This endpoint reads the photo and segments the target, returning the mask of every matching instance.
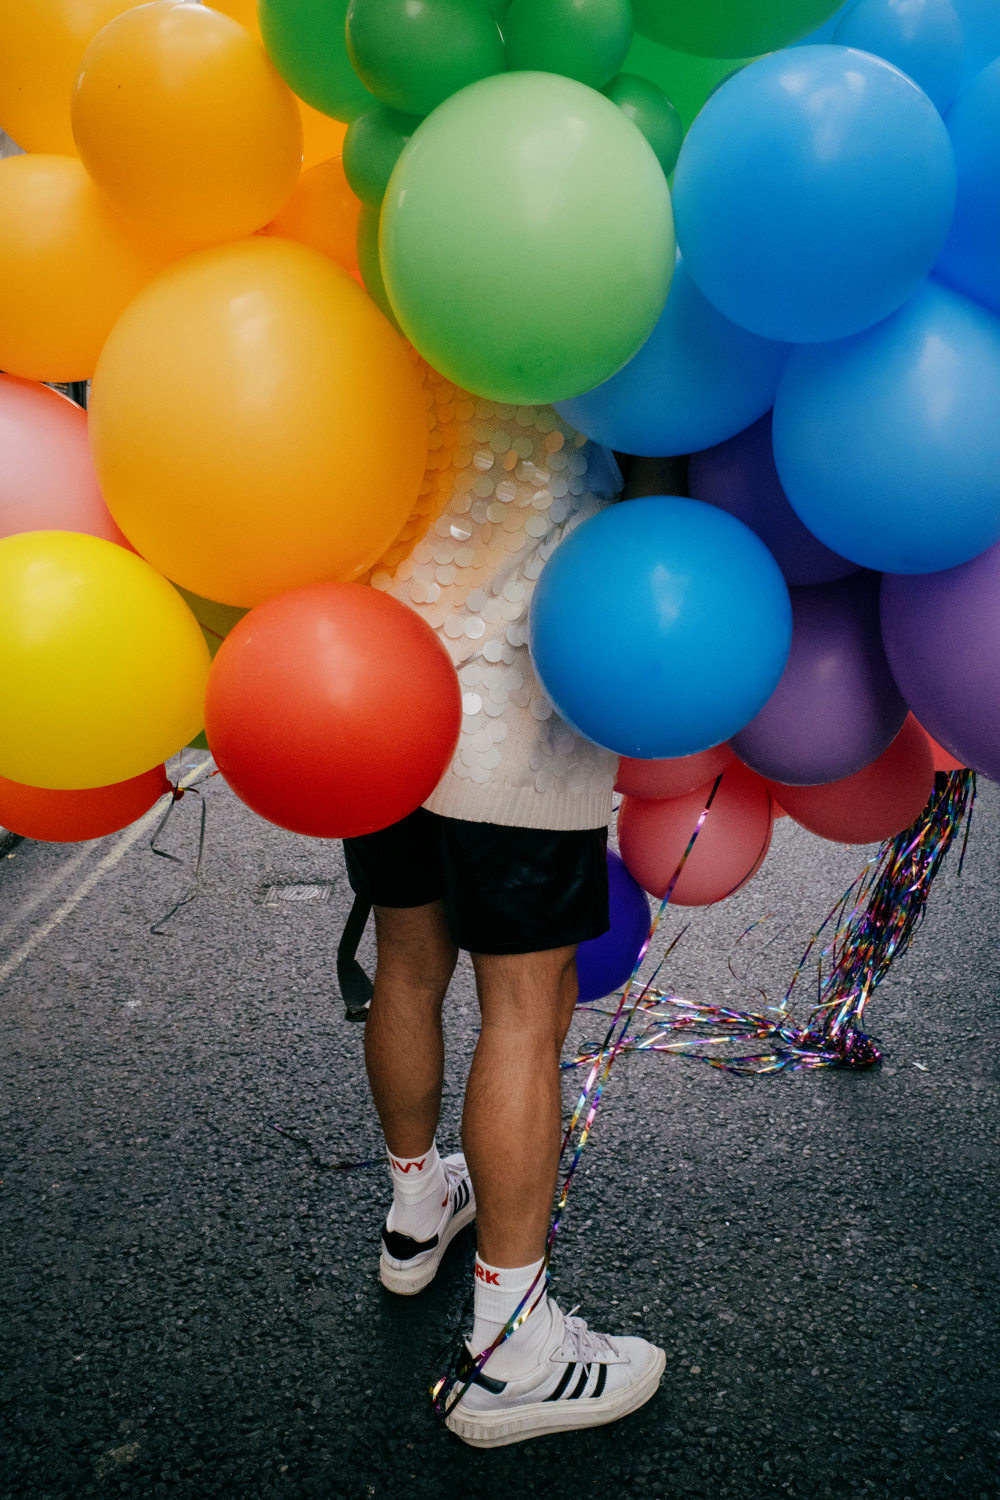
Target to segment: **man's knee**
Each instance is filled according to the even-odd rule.
[[[539,1038],[552,1037],[560,1048],[572,1016],[578,993],[575,945],[532,953],[513,955],[494,955],[472,954],[484,1026],[503,1026],[521,1033],[534,1032]]]

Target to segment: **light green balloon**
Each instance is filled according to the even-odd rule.
[[[634,124],[608,99],[574,80],[550,74],[519,71],[484,79],[448,99],[419,126],[400,156],[389,183],[381,214],[380,257],[386,290],[402,330],[430,365],[464,388],[507,404],[545,404],[590,390],[620,369],[645,342],[664,306],[674,267],[674,235],[669,191],[655,154]]]
[[[720,82],[750,59],[744,58],[710,58],[680,53],[659,45],[637,33],[622,70],[648,78],[660,87],[678,110],[685,133],[709,96]]]

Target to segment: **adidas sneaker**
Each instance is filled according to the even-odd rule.
[[[665,1352],[637,1337],[611,1337],[591,1331],[583,1319],[564,1315],[550,1298],[546,1305],[553,1324],[539,1364],[521,1377],[504,1381],[490,1377],[487,1363],[446,1418],[446,1426],[466,1443],[479,1448],[499,1447],[542,1435],[610,1423],[636,1410],[655,1394],[665,1367]],[[467,1381],[473,1362],[471,1351],[465,1345],[458,1369],[459,1382]]]
[[[475,1197],[463,1154],[458,1153],[442,1159],[446,1185],[446,1195],[443,1200],[441,1218],[435,1233],[426,1240],[420,1241],[391,1229],[392,1210],[381,1234],[380,1277],[382,1283],[389,1291],[406,1296],[417,1294],[432,1281],[448,1246],[454,1237],[475,1218]]]

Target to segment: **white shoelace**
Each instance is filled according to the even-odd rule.
[[[610,1337],[589,1329],[587,1322],[582,1318],[574,1317],[575,1307],[565,1317],[565,1334],[559,1353],[569,1352],[572,1359],[580,1363],[600,1362],[601,1358],[610,1354],[617,1357],[620,1351]]]

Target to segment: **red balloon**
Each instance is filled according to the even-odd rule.
[[[930,746],[935,772],[950,772],[967,768],[963,763],[957,760],[939,744],[932,737],[928,732],[924,730]]]
[[[206,734],[218,767],[237,796],[260,815],[279,826],[314,837],[343,838],[375,832],[410,814],[430,795],[454,753],[461,725],[461,694],[454,665],[432,629],[414,610],[360,583],[327,582],[292,590],[259,604],[236,625],[221,646],[212,667],[206,698]]]
[[[914,823],[928,801],[934,786],[934,763],[928,737],[911,713],[888,748],[873,762],[854,775],[823,785],[797,786],[769,783],[772,793],[796,822],[824,839],[847,844],[877,843],[893,837]]]
[[[133,550],[108,511],[99,487],[90,454],[87,414],[72,401],[47,386],[2,373],[0,377],[0,537],[37,530],[63,530],[91,534]]]
[[[82,790],[56,790],[31,787],[0,777],[0,826],[31,839],[63,843],[90,840],[118,831],[143,816],[171,786],[162,765],[126,781],[102,787]]]
[[[736,759],[723,773],[721,783],[698,837],[671,896],[671,905],[690,906],[708,905],[720,901],[745,885],[761,866],[769,848],[773,827],[771,799],[766,782]],[[682,797],[656,801],[625,797],[619,812],[618,833],[621,856],[633,877],[649,892],[662,900],[712,790],[712,781]]]
[[[735,753],[727,741],[715,747],[685,757],[657,760],[643,760],[624,757],[620,760],[615,790],[636,798],[657,800],[677,798],[711,781],[736,759]]]

